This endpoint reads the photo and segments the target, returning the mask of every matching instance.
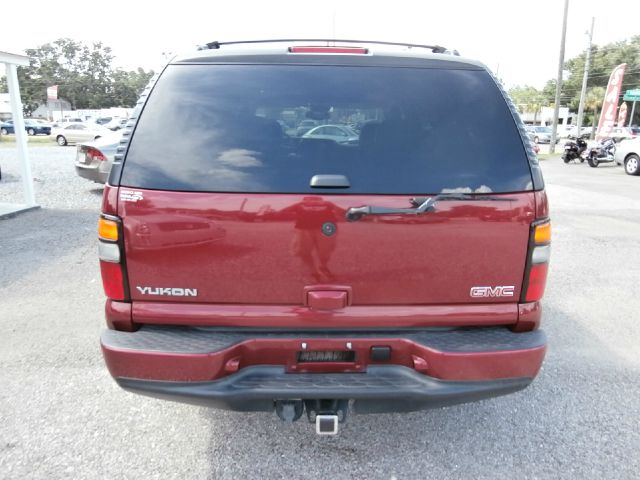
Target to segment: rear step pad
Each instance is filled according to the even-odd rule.
[[[122,388],[144,395],[195,404],[241,411],[273,411],[274,399],[310,399],[325,398],[354,400],[353,406],[356,413],[405,412],[469,402],[514,392],[523,389],[531,383],[532,378],[515,378],[469,382],[456,382],[444,381],[420,374],[411,369],[400,366],[370,366],[365,374],[286,374],[283,367],[271,366],[248,367],[234,374],[216,381],[206,382],[170,382],[120,378],[115,379]]]
[[[189,354],[202,354],[220,351],[247,340],[330,339],[386,339],[403,338],[435,350],[446,352],[465,353],[490,351],[495,352],[531,349],[544,346],[546,341],[545,335],[542,330],[520,333],[515,333],[504,327],[486,327],[458,328],[442,331],[413,330],[397,331],[346,331],[324,332],[298,330],[293,332],[234,331],[199,328],[155,326],[143,326],[135,332],[125,332],[110,330],[104,331],[101,338],[103,346],[110,349]]]

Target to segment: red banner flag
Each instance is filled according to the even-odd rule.
[[[609,137],[611,130],[614,126],[616,121],[618,102],[626,66],[626,62],[617,66],[613,71],[610,76],[601,112],[596,136],[596,140],[599,141]]]
[[[54,100],[58,98],[58,85],[54,85],[47,88],[47,98],[50,100]]]

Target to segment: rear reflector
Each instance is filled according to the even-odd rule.
[[[124,287],[124,283],[121,264],[117,263],[112,263],[101,260],[100,263],[101,273],[104,291],[107,297],[113,300],[125,300]]]
[[[305,46],[298,47],[289,47],[289,53],[318,53],[341,54],[367,54],[369,49],[357,47],[327,47]]]
[[[100,216],[98,227],[98,235],[100,239],[112,241],[118,241],[118,222],[101,217]]]
[[[527,289],[525,299],[526,302],[531,302],[540,300],[544,293],[548,269],[548,263],[541,263],[543,264],[532,265],[529,274]]]

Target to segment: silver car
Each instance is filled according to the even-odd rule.
[[[531,140],[536,144],[541,143],[551,143],[552,129],[546,126],[528,126],[527,131]],[[559,141],[559,135],[556,139],[556,143],[560,142]]]
[[[623,165],[626,173],[630,175],[640,175],[640,138],[636,138],[634,139],[621,141],[617,146],[614,156],[614,161],[619,165]]]
[[[349,127],[342,125],[321,125],[310,130],[303,135],[302,138],[307,139],[316,139],[331,140],[341,144],[352,144],[357,143],[359,138],[358,134]]]
[[[109,134],[92,142],[82,143],[78,144],[75,164],[75,168],[78,175],[82,177],[95,182],[104,184],[108,179],[113,162],[115,153],[120,141],[122,134],[121,132],[116,133],[110,132]]]
[[[97,124],[74,123],[70,123],[62,127],[52,130],[51,135],[61,147],[71,143],[75,143],[91,141],[112,133],[112,131]]]

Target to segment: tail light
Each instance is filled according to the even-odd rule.
[[[94,147],[90,147],[83,145],[79,145],[77,149],[77,161],[81,163],[90,164],[95,160],[102,162],[107,160],[107,157],[98,149]]]
[[[89,161],[97,160],[100,161],[106,161],[107,157],[99,150],[93,147],[89,147],[86,152],[85,154]]]
[[[315,46],[295,46],[288,49],[290,53],[296,53],[319,54],[325,53],[326,54],[368,54],[368,48],[354,47],[345,47]]]
[[[127,300],[129,295],[125,272],[122,237],[122,225],[121,221],[118,217],[104,214],[99,219],[98,227],[99,247],[99,254],[101,273],[104,291],[106,296],[110,299],[115,300]]]
[[[549,220],[546,219],[532,223],[531,229],[527,264],[521,297],[521,301],[526,302],[532,302],[540,300],[544,293],[550,256],[551,226]]]

